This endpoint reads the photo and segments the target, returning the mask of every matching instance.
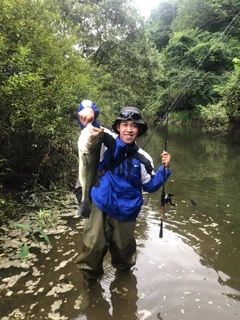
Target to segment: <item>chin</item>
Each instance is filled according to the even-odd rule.
[[[122,141],[126,144],[131,144],[136,140],[134,139],[125,139]]]

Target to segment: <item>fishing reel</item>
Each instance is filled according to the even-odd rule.
[[[164,192],[163,196],[163,200],[164,204],[166,204],[170,203],[171,206],[175,206],[176,204],[172,202],[172,198],[173,194],[171,193],[165,194]]]
[[[164,203],[168,204],[169,202],[171,206],[175,206],[175,203],[172,202],[172,198],[173,194],[171,193],[167,193],[169,194],[165,194],[164,199]]]
[[[159,237],[162,238],[163,236],[163,227],[164,211],[164,205],[170,203],[171,206],[175,206],[175,203],[172,202],[172,198],[173,194],[171,193],[166,194],[164,190],[164,188],[163,187],[161,198],[161,210],[160,217],[161,221],[160,228]]]

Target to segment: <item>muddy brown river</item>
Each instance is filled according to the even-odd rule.
[[[75,264],[76,257],[81,252],[83,223],[77,216],[77,204],[71,193],[64,205],[58,209],[58,222],[48,232],[52,247],[41,241],[41,247],[37,244],[31,244],[29,258],[26,262],[19,261],[19,241],[26,241],[24,231],[9,228],[1,231],[1,247],[5,248],[0,258],[0,319],[52,319],[133,320],[191,320],[213,319],[220,320],[240,320],[240,212],[239,208],[240,184],[240,144],[230,140],[226,141],[218,137],[203,132],[197,128],[170,126],[168,134],[168,151],[172,154],[171,177],[165,185],[165,192],[174,194],[172,200],[176,205],[165,204],[165,218],[163,224],[163,238],[159,238],[160,222],[159,218],[161,190],[152,195],[144,194],[144,205],[136,223],[136,237],[138,248],[137,262],[130,275],[117,275],[111,266],[109,254],[104,261],[104,277],[92,288],[86,288],[83,284],[82,278]],[[146,145],[145,149],[152,155],[156,168],[160,163],[160,155],[164,146],[164,128],[160,128]],[[147,137],[143,137],[137,143],[142,146],[151,133],[150,129]],[[20,222],[25,223],[29,217],[24,217]]]

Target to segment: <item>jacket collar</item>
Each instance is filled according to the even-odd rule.
[[[127,153],[128,154],[137,148],[136,142],[135,142],[131,145],[129,145],[125,144],[121,139],[120,141],[119,135],[116,139],[116,148],[114,153],[114,157],[115,159],[117,158],[124,153],[127,157]]]

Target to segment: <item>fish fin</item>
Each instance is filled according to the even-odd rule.
[[[80,186],[74,189],[74,193],[78,201],[78,203],[80,203],[82,198],[82,187]]]
[[[91,202],[82,202],[79,204],[78,215],[85,218],[89,218],[91,212],[91,208],[92,206]]]
[[[97,188],[98,187],[100,186],[99,178],[97,176],[95,182],[93,186]]]
[[[87,154],[85,153],[82,154],[82,159],[84,167],[86,167],[88,163]]]

